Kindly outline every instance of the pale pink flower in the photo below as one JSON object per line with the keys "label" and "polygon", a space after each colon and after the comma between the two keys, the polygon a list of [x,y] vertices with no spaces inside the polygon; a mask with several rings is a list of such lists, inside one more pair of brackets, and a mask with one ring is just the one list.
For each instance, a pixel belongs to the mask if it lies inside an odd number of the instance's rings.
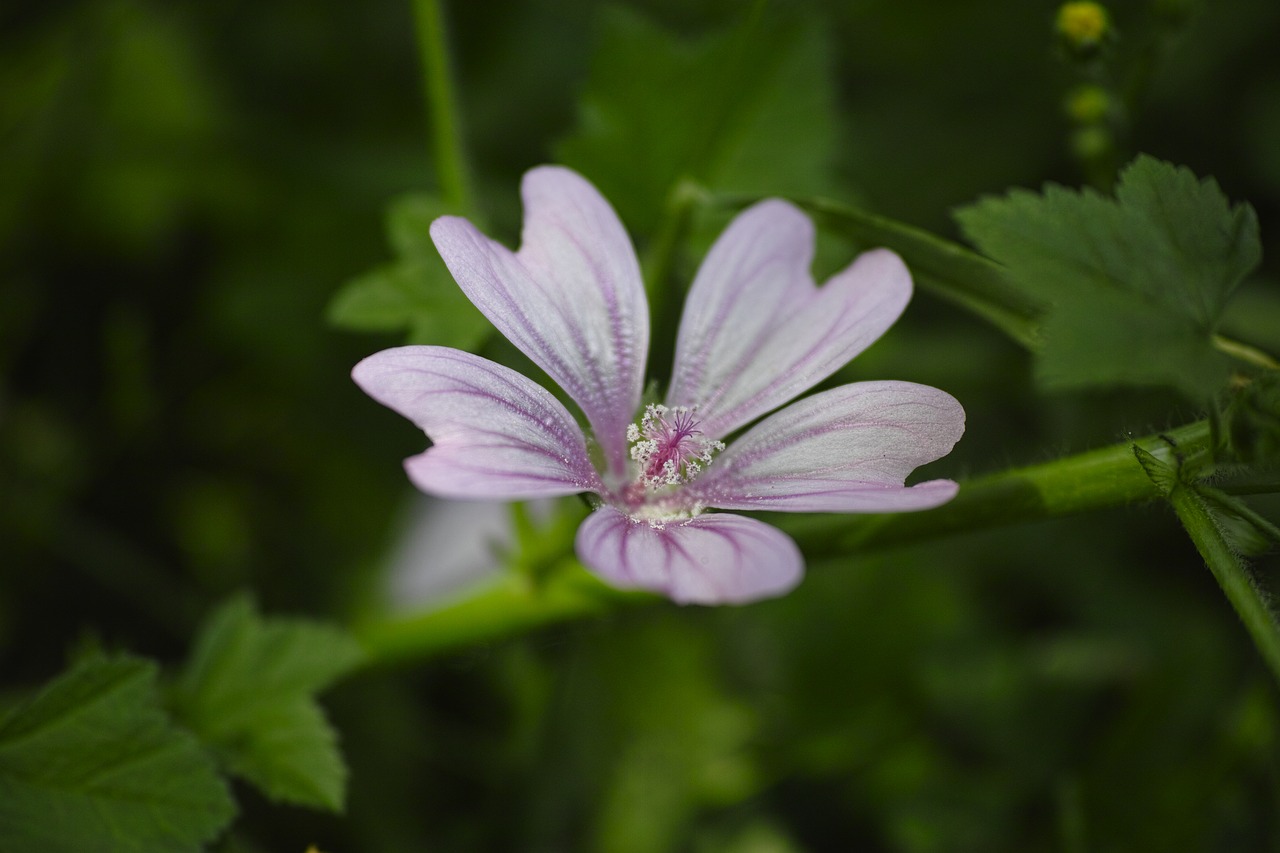
{"label": "pale pink flower", "polygon": [[[768,414],[832,374],[877,339],[900,316],[911,296],[912,280],[900,257],[885,249],[868,251],[818,289],[810,274],[815,229],[804,214],[784,200],[764,200],[737,216],[708,253],[687,296],[677,341],[673,373],[664,404],[640,407],[650,335],[648,309],[636,254],[614,210],[589,182],[564,167],[540,167],[527,173],[522,184],[525,217],[520,250],[513,253],[458,217],[441,217],[430,228],[438,250],[464,292],[507,338],[564,389],[585,415],[587,431],[551,393],[512,369],[466,352],[435,346],[407,346],[379,352],[356,365],[353,378],[372,397],[414,421],[433,441],[429,450],[404,462],[411,480],[426,493],[452,498],[519,500],[588,492],[600,499],[577,533],[576,553],[587,567],[615,586],[659,591],[679,602],[718,603],[744,602],[781,594],[798,584],[804,567],[799,548],[787,534],[757,519],[713,510],[876,513],[931,508],[952,499],[958,486],[948,479],[903,486],[913,468],[947,454],[963,432],[964,412],[954,397],[934,388],[900,381],[859,382],[823,391]],[[739,437],[731,435],[767,414]]]}

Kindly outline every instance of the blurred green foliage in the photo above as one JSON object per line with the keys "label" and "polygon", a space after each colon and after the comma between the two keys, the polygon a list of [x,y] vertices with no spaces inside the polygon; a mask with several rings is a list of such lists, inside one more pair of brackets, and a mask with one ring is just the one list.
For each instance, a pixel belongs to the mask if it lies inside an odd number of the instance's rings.
{"label": "blurred green foliage", "polygon": [[219,609],[200,632],[190,660],[175,686],[173,700],[176,717],[209,745],[228,771],[254,784],[272,799],[340,811],[345,801],[346,769],[337,747],[337,736],[312,696],[352,670],[363,660],[360,648],[348,634],[326,626],[298,620],[274,619],[265,623],[246,599],[236,599]]}
{"label": "blurred green foliage", "polygon": [[[13,707],[56,675],[86,636],[170,663],[188,659],[202,616],[234,589],[252,588],[265,609],[346,620],[381,608],[385,568],[411,493],[397,461],[422,449],[422,435],[357,392],[347,373],[358,358],[406,338],[468,345],[527,370],[446,285],[421,231],[439,196],[422,108],[420,64],[409,2],[216,4],[67,0],[0,9],[0,685]],[[1153,506],[975,534],[869,557],[821,559],[795,595],[749,608],[713,611],[655,605],[474,647],[434,661],[364,669],[327,701],[350,768],[345,816],[272,805],[250,786],[234,790],[242,813],[219,849],[634,851],[1262,850],[1280,847],[1280,706],[1275,683],[1171,511]],[[1045,181],[1107,189],[1139,150],[1215,178],[1228,200],[1252,204],[1262,225],[1263,263],[1237,288],[1216,329],[1275,354],[1280,348],[1276,213],[1280,210],[1280,7],[1265,0],[1128,0],[1107,4],[1115,37],[1090,57],[1065,55],[1055,40],[1055,2],[915,2],[497,0],[447,6],[467,151],[490,234],[516,241],[519,174],[554,157],[584,171],[617,206],[643,253],[661,244],[674,188],[683,177],[721,193],[825,195],[957,239],[953,209]],[[893,377],[938,385],[965,403],[969,431],[955,454],[924,473],[963,478],[1192,421],[1202,413],[1172,390],[1042,392],[1029,354],[981,320],[922,290],[898,326],[832,381]],[[1243,456],[1275,461],[1275,388],[1263,383],[1235,402],[1223,427]],[[706,240],[726,213],[703,211],[674,236],[671,280],[688,283]],[[1062,104],[1082,83],[1101,87],[1112,111],[1085,119]],[[148,665],[113,657],[125,698],[152,690]],[[849,242],[834,238],[818,258],[829,269],[848,260]],[[1261,557],[1254,569],[1270,587],[1275,560]],[[1273,496],[1252,503],[1274,520]]]}

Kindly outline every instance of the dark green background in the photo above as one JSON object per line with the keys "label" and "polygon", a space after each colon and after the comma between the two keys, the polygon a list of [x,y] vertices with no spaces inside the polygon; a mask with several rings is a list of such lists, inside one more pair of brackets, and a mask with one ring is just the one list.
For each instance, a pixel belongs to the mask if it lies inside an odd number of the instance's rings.
{"label": "dark green background", "polygon": [[[1138,507],[817,565],[792,597],[743,609],[645,608],[349,680],[328,701],[353,769],[344,817],[267,804],[248,788],[226,850],[565,850],[652,851],[1280,850],[1280,713],[1275,684],[1170,511]],[[326,306],[344,282],[390,259],[382,215],[392,197],[435,187],[409,2],[120,2],[10,4],[0,11],[0,671],[9,698],[53,676],[87,636],[171,662],[183,657],[202,614],[233,591],[250,587],[267,610],[346,619],[377,595],[380,567],[410,493],[398,460],[423,448],[421,433],[363,396],[347,378],[356,360],[403,337],[337,330],[325,322]],[[768,138],[778,164],[829,153],[830,161],[785,187],[760,165],[758,192],[820,191],[955,238],[951,209],[1014,186],[1105,180],[1074,157],[1063,97],[1086,73],[1055,40],[1053,2],[877,2],[773,3],[780,33],[812,33],[829,109],[774,128]],[[1275,352],[1280,330],[1275,261],[1280,179],[1280,5],[1262,0],[1134,2],[1112,4],[1118,34],[1107,56],[1121,85],[1159,47],[1132,115],[1115,127],[1117,164],[1140,150],[1216,177],[1229,197],[1256,206],[1268,253],[1229,311],[1226,330]],[[497,236],[515,239],[519,174],[572,148],[589,74],[645,75],[596,45],[649,23],[679,45],[732,29],[748,12],[742,2],[645,2],[618,8],[568,0],[453,4],[448,11],[465,129],[478,198]],[[965,403],[970,427],[957,452],[930,472],[954,478],[1040,460],[1192,420],[1201,412],[1169,391],[1044,394],[1034,387],[1029,356],[991,327],[922,293],[899,325],[841,379],[893,377],[939,385]],[[616,160],[598,175],[643,249],[654,236],[647,212],[669,188],[633,182],[640,169]],[[647,131],[660,140],[682,134],[678,116]],[[725,74],[725,97],[748,84]],[[752,49],[771,60],[767,36]]]}

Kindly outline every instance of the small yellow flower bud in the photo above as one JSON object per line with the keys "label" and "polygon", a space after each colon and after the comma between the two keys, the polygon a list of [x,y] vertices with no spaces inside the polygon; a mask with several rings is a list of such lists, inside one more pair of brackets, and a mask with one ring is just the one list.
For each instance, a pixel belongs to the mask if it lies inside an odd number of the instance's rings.
{"label": "small yellow flower bud", "polygon": [[1109,17],[1105,8],[1099,3],[1086,2],[1066,2],[1059,8],[1056,26],[1058,32],[1071,48],[1086,50],[1096,47],[1109,32]]}
{"label": "small yellow flower bud", "polygon": [[1103,88],[1095,85],[1082,85],[1072,90],[1066,98],[1065,107],[1066,113],[1074,123],[1082,125],[1093,125],[1103,123],[1111,109],[1111,98]]}

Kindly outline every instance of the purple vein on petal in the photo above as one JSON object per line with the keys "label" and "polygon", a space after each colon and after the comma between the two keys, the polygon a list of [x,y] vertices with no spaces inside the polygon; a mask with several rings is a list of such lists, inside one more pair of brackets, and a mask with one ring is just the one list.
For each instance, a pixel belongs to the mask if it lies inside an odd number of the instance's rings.
{"label": "purple vein on petal", "polygon": [[678,340],[676,362],[668,404],[699,407],[706,435],[719,438],[786,402],[833,373],[877,339],[901,313],[911,296],[911,277],[899,258],[886,250],[868,251],[818,289],[809,272],[813,251],[813,226],[805,215],[785,202],[769,199],[737,216],[709,253],[691,289]]}
{"label": "purple vein on petal", "polygon": [[581,525],[576,548],[584,564],[613,584],[662,592],[678,602],[707,604],[742,603],[781,594],[796,585],[802,572],[802,558],[794,542],[779,530],[754,519],[725,514],[705,514],[690,520],[676,520],[656,527],[645,520],[634,520],[607,506],[596,511]]}
{"label": "purple vein on petal", "polygon": [[526,212],[521,248],[515,253],[485,237],[465,220],[446,216],[432,224],[432,237],[460,286],[496,327],[568,392],[587,416],[615,476],[626,470],[625,430],[639,403],[648,344],[648,314],[639,268],[631,243],[612,208],[585,179],[561,167],[542,167],[527,173],[522,190]]}
{"label": "purple vein on petal", "polygon": [[943,503],[955,494],[956,484],[938,480],[905,488],[904,481],[913,469],[948,453],[964,431],[964,412],[957,401],[938,389],[912,383],[885,381],[850,384],[803,399],[768,417],[731,444],[688,489],[691,498],[722,509],[766,509],[784,511],[878,512],[923,509]]}

